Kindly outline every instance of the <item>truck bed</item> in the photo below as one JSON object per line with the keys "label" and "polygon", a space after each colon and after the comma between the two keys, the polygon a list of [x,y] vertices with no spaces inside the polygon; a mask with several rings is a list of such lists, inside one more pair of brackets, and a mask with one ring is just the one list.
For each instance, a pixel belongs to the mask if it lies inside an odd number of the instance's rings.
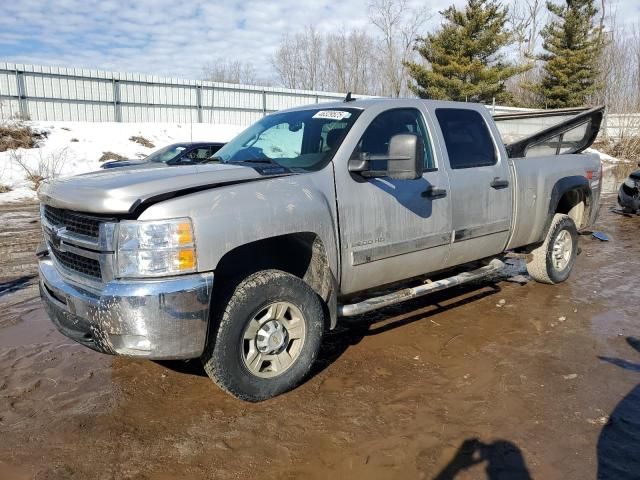
{"label": "truck bed", "polygon": [[[559,186],[559,182],[573,181],[578,185],[589,182],[588,186],[593,190],[593,196],[599,196],[600,184],[600,160],[598,154],[589,153],[563,154],[560,162],[557,155],[515,158],[509,160],[515,182],[514,194],[513,229],[508,245],[508,250],[542,241],[544,233],[550,221],[549,200],[554,198],[554,190]],[[578,228],[592,222],[597,212],[591,210],[591,206],[598,204],[598,198],[586,198],[588,212],[573,212],[584,218],[581,225],[576,222]],[[580,171],[585,176],[580,176]],[[568,178],[573,180],[564,180]]]}

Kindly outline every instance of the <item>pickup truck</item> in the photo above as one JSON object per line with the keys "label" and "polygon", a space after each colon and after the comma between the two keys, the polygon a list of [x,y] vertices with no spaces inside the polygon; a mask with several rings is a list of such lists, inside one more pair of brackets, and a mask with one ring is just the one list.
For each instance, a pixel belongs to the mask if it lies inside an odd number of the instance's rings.
{"label": "pickup truck", "polygon": [[602,108],[592,109],[505,145],[497,125],[487,108],[477,104],[411,99],[347,100],[342,102],[304,106],[265,116],[223,147],[208,163],[175,167],[112,169],[46,182],[39,189],[44,240],[39,253],[40,290],[50,318],[63,334],[90,348],[104,353],[151,359],[201,359],[209,377],[230,394],[246,401],[261,401],[296,387],[305,379],[317,357],[324,331],[335,327],[339,317],[359,316],[378,308],[480,278],[500,270],[505,255],[525,257],[529,274],[537,281],[553,284],[566,280],[577,258],[579,229],[590,226],[598,212],[602,169],[598,155],[579,153],[592,144],[602,119]]}

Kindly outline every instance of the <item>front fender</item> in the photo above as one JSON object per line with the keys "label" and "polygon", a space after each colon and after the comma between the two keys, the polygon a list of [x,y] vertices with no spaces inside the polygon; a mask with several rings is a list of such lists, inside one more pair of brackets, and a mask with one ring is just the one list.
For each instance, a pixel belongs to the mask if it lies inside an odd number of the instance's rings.
{"label": "front fender", "polygon": [[324,244],[330,267],[336,279],[339,271],[336,234],[335,195],[332,170],[329,166],[321,171],[277,178],[263,179],[240,184],[218,187],[157,203],[146,209],[138,219],[149,220],[187,216],[192,219],[194,227],[199,271],[213,271],[226,252],[252,242],[282,235],[305,232],[316,234]]}

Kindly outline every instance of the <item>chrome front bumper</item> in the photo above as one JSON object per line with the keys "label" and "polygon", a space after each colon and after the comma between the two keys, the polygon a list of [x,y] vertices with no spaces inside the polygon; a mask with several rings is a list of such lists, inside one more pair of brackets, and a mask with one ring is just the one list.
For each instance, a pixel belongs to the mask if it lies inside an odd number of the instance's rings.
{"label": "chrome front bumper", "polygon": [[107,283],[97,294],[71,283],[60,275],[49,258],[45,257],[39,261],[40,293],[50,317],[58,329],[66,336],[94,350],[111,354],[152,359],[185,359],[199,357],[203,352],[206,340],[210,301],[213,284],[213,273],[203,273],[158,280],[152,279],[135,281],[115,280]]}

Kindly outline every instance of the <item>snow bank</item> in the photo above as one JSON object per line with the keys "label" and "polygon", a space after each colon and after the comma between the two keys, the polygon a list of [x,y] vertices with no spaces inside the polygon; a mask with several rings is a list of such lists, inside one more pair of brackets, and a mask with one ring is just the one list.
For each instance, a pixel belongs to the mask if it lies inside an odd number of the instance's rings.
{"label": "snow bank", "polygon": [[617,163],[623,161],[623,160],[613,157],[596,149],[592,148],[585,149],[585,153],[595,153],[599,155],[602,162],[606,164],[609,163]]}
{"label": "snow bank", "polygon": [[[117,123],[75,122],[25,122],[35,130],[48,132],[47,140],[42,141],[39,148],[0,152],[0,184],[12,188],[10,192],[0,194],[0,203],[4,203],[36,199],[36,195],[32,187],[33,183],[27,180],[25,170],[14,161],[18,155],[30,169],[37,169],[39,165],[47,164],[59,171],[60,176],[68,176],[98,170],[102,162],[98,161],[104,152],[112,152],[128,158],[141,158],[160,148],[172,143],[188,141],[212,141],[227,142],[244,128],[236,125],[206,124]],[[140,136],[154,144],[155,148],[147,148],[128,139],[133,136]]]}

